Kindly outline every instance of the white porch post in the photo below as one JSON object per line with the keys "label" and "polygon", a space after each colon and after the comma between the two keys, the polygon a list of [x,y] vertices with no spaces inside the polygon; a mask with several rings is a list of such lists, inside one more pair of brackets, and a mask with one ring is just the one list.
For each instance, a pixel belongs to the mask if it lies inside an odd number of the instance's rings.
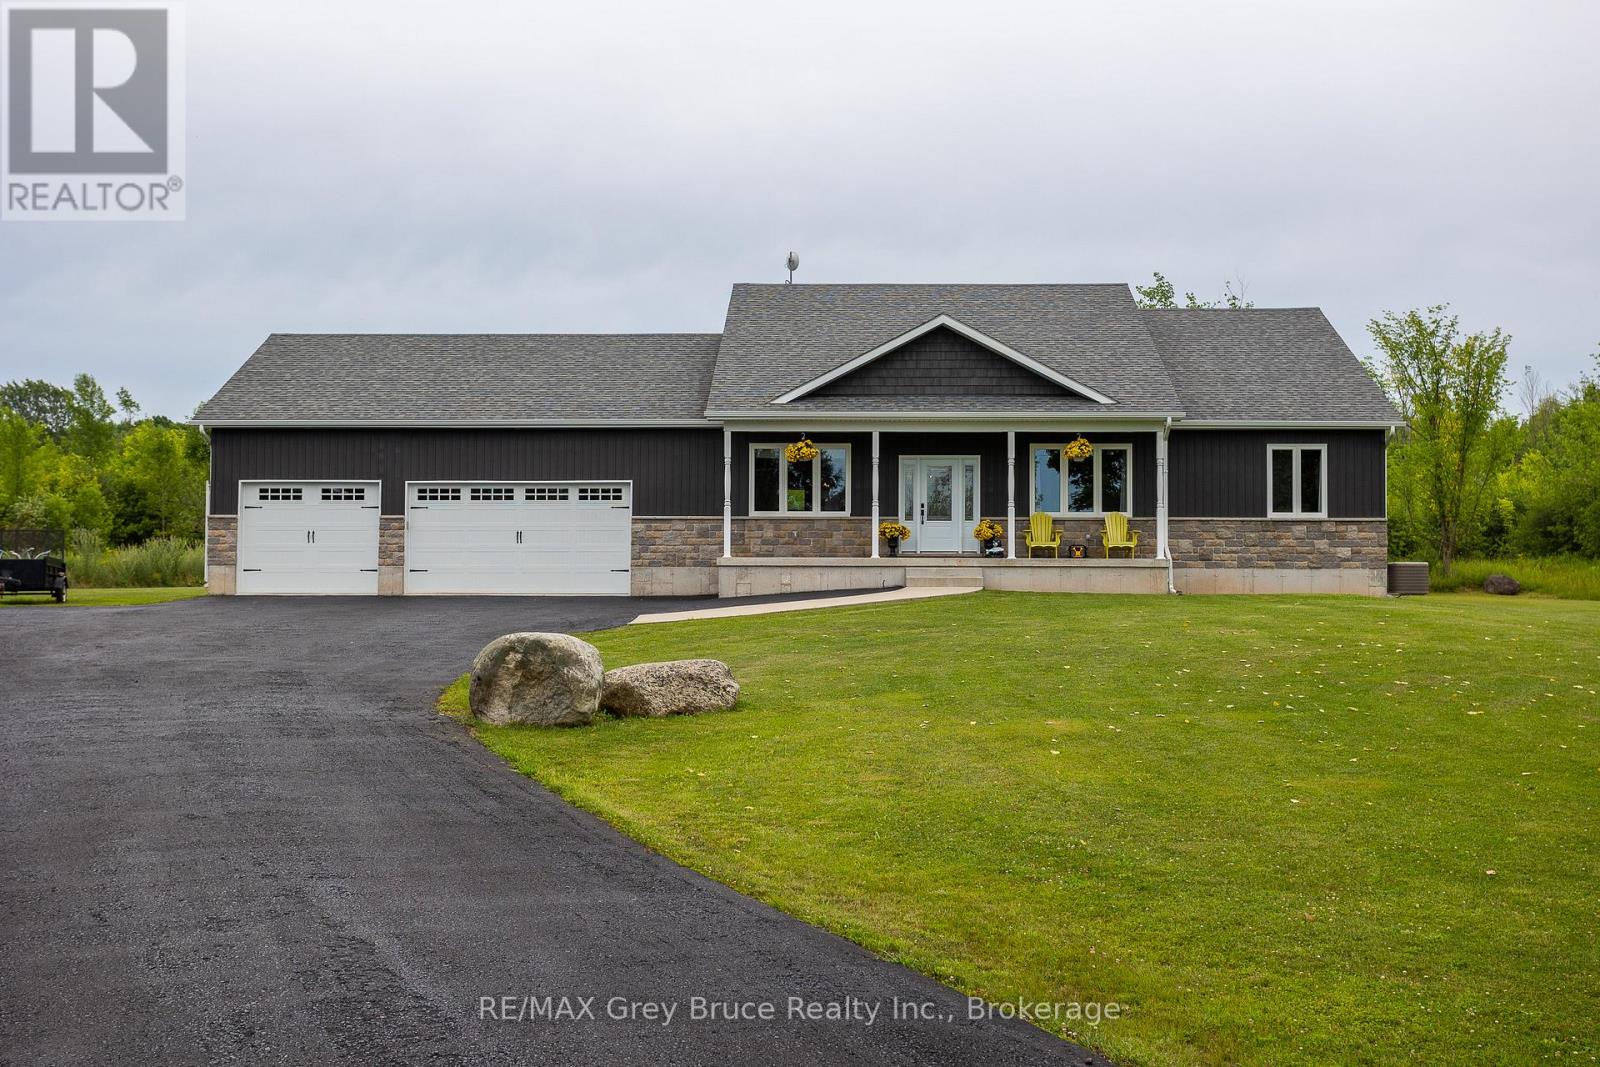
{"label": "white porch post", "polygon": [[1164,425],[1158,432],[1156,443],[1156,466],[1157,480],[1156,485],[1157,559],[1169,559],[1168,532],[1168,436],[1170,428],[1169,423]]}
{"label": "white porch post", "polygon": [[722,555],[726,558],[731,557],[731,530],[732,508],[731,496],[732,482],[732,455],[731,430],[724,428],[724,491],[723,514],[723,542]]}
{"label": "white porch post", "polygon": [[879,497],[880,483],[879,463],[880,459],[880,431],[873,429],[871,439],[871,527],[869,533],[871,540],[871,549],[870,558],[876,559],[880,557],[878,530],[880,519],[880,501]]}
{"label": "white porch post", "polygon": [[1007,522],[1006,537],[1007,559],[1015,559],[1016,510],[1015,505],[1015,468],[1016,464],[1015,447],[1015,431],[1007,431]]}

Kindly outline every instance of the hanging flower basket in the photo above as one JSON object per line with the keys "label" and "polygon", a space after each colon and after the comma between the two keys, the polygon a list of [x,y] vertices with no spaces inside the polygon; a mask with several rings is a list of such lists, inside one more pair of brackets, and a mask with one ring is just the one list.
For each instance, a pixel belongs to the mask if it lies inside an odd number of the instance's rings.
{"label": "hanging flower basket", "polygon": [[1068,460],[1079,461],[1088,459],[1093,453],[1093,445],[1085,438],[1081,436],[1066,444],[1063,450]]}
{"label": "hanging flower basket", "polygon": [[809,437],[803,437],[798,441],[787,446],[785,450],[786,459],[790,464],[807,463],[816,459],[820,453]]}

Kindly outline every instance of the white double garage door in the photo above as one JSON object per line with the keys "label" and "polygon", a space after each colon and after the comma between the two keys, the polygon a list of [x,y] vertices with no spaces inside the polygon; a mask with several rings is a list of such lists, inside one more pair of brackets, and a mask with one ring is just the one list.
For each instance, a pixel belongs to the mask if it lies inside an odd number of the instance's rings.
{"label": "white double garage door", "polygon": [[[408,594],[532,595],[628,595],[630,591],[631,487],[627,482],[435,482],[406,484],[404,592]],[[380,482],[242,482],[240,486],[236,589],[239,594],[371,595],[379,592]]]}

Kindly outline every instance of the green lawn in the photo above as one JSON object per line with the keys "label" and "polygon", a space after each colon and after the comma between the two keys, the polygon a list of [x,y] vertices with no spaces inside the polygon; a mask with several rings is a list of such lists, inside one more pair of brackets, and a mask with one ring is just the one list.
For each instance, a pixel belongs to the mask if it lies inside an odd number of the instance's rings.
{"label": "green lawn", "polygon": [[58,606],[48,594],[7,595],[0,599],[0,605],[7,608],[34,606],[47,607],[118,606],[152,604],[198,597],[206,595],[204,587],[106,588],[82,588],[74,587],[69,589],[66,603]]}
{"label": "green lawn", "polygon": [[[1595,1062],[1600,1041],[1600,603],[1485,598],[1123,598],[991,593],[900,604],[629,628],[593,635],[609,665],[697,655],[726,659],[745,688],[734,713],[660,721],[611,721],[583,730],[478,727],[482,740],[516,766],[679,862],[950,983],[995,1000],[1118,1002],[1127,1012],[1117,1021],[1063,1028],[1126,1064],[1200,1063]],[[466,694],[458,682],[440,704],[460,710]]]}

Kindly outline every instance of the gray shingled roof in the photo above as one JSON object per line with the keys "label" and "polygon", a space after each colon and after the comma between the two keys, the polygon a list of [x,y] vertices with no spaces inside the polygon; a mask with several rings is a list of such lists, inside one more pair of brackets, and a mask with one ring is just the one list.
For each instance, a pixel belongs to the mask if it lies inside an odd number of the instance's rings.
{"label": "gray shingled roof", "polygon": [[719,335],[330,335],[272,334],[194,418],[203,425],[232,421],[450,423],[505,422],[536,420],[681,420],[702,418]]}
{"label": "gray shingled roof", "polygon": [[[1140,310],[1124,285],[740,285],[734,286],[723,335],[272,335],[196,415],[199,423],[284,422],[435,424],[696,420],[723,414],[812,416],[828,413],[1045,413],[1118,417],[1181,414],[1188,420],[1394,422],[1399,416],[1319,309]],[[1107,406],[1065,393],[1058,397],[824,396],[775,405],[772,399],[944,313],[1118,402]]]}
{"label": "gray shingled roof", "polygon": [[1157,349],[1166,364],[1188,420],[1344,421],[1399,422],[1398,414],[1319,308],[1287,308],[1230,310],[1151,309],[1141,312]]}
{"label": "gray shingled roof", "polygon": [[[837,397],[807,402],[804,407],[772,404],[776,397],[940,315],[947,315],[1060,373],[1117,400],[1116,405],[1089,405],[1074,397],[1008,399],[992,410],[1060,411],[1121,417],[1178,413],[1182,408],[1126,285],[827,285],[737,284],[733,289],[707,408],[709,414],[779,414],[802,411],[854,412],[880,410],[872,398]],[[918,404],[905,404],[898,410],[914,410]]]}

